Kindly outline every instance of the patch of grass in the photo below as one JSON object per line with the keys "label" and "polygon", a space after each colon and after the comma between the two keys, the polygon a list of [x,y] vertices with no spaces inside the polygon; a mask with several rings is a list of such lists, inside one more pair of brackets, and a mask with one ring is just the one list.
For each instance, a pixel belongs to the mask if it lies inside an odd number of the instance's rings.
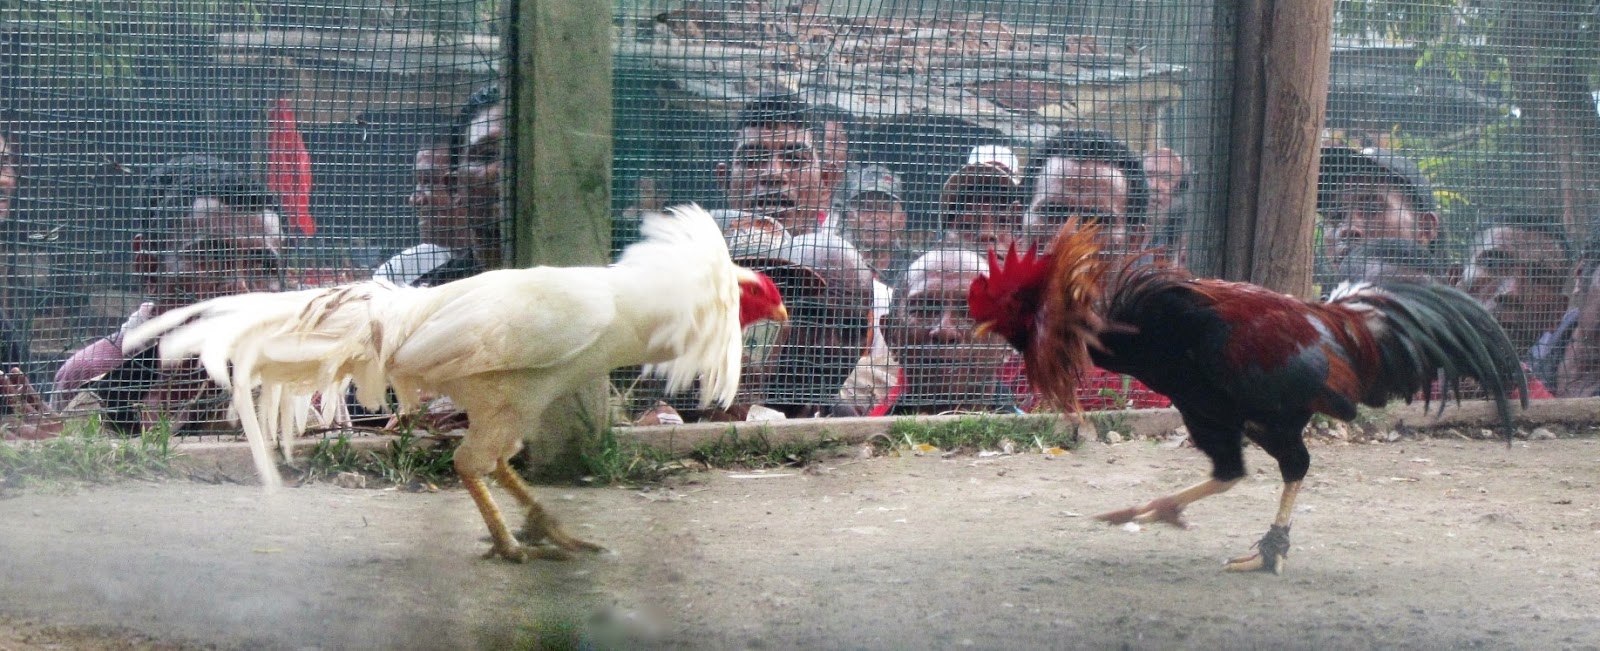
{"label": "patch of grass", "polygon": [[344,472],[358,473],[379,481],[386,485],[407,485],[417,481],[435,484],[447,483],[454,480],[453,455],[457,442],[445,440],[435,442],[422,440],[408,429],[403,431],[381,451],[357,449],[346,434],[321,440],[291,468],[302,482],[325,481]]}
{"label": "patch of grass", "polygon": [[607,429],[584,442],[581,458],[589,481],[607,485],[640,483],[658,481],[673,473],[700,465],[713,468],[767,468],[805,465],[837,453],[843,443],[825,433],[814,441],[772,441],[766,428],[760,428],[752,434],[741,435],[737,429],[730,427],[728,433],[718,439],[700,444],[680,459],[633,440],[617,436],[615,430]]}
{"label": "patch of grass", "polygon": [[625,441],[617,437],[614,428],[604,428],[598,436],[586,438],[583,442],[580,457],[585,475],[590,481],[607,485],[632,483],[658,480],[665,474],[663,468],[668,459],[660,452],[634,441]]}
{"label": "patch of grass", "polygon": [[880,448],[897,446],[904,443],[933,445],[943,450],[993,450],[1002,448],[1007,440],[1020,449],[1037,446],[1070,449],[1076,445],[1075,432],[1072,428],[1061,430],[1062,419],[1055,416],[1034,416],[1012,417],[976,416],[959,418],[951,421],[930,422],[912,418],[899,418],[890,426],[888,440],[874,439]]}
{"label": "patch of grass", "polygon": [[0,488],[68,488],[87,483],[107,483],[124,479],[153,479],[174,475],[173,463],[177,456],[171,445],[172,431],[169,424],[161,423],[136,438],[109,437],[102,429],[97,416],[84,419],[68,422],[61,436],[51,439],[0,444]]}
{"label": "patch of grass", "polygon": [[716,440],[701,444],[695,448],[690,457],[711,467],[724,468],[763,468],[793,466],[803,466],[829,455],[843,444],[824,430],[821,436],[815,440],[774,442],[769,438],[770,430],[762,426],[752,434],[741,436],[736,429],[730,428],[728,433]]}
{"label": "patch of grass", "polygon": [[1087,412],[1084,415],[1086,420],[1093,425],[1098,436],[1103,439],[1108,432],[1116,431],[1125,436],[1131,433],[1132,422],[1131,417],[1127,412],[1118,410]]}

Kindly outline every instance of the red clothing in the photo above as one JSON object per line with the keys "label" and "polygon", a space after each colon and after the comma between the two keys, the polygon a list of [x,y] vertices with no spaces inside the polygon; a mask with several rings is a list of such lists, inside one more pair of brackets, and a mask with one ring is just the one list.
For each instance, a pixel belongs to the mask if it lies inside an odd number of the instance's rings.
{"label": "red clothing", "polygon": [[[1132,408],[1138,409],[1171,407],[1171,402],[1167,397],[1155,392],[1136,379],[1108,371],[1094,366],[1080,384],[1077,395],[1081,408],[1087,411],[1102,411]],[[1001,368],[1002,381],[1011,388],[1014,395],[1020,396],[1019,403],[1024,410],[1030,411],[1037,406],[1038,397],[1032,390],[1026,378],[1022,357],[1013,354]]]}

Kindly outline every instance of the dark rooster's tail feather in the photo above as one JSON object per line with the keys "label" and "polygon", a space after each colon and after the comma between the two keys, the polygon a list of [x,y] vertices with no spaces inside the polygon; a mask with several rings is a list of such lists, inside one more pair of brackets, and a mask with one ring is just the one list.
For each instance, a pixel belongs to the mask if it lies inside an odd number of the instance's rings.
{"label": "dark rooster's tail feather", "polygon": [[1373,329],[1380,352],[1378,381],[1369,386],[1363,402],[1381,404],[1391,397],[1410,397],[1421,391],[1427,406],[1432,397],[1433,380],[1440,378],[1440,410],[1452,395],[1459,404],[1462,396],[1462,377],[1475,378],[1488,397],[1494,398],[1508,444],[1514,431],[1508,393],[1517,389],[1523,409],[1528,407],[1528,385],[1515,347],[1497,321],[1475,299],[1457,289],[1438,284],[1387,283],[1336,290],[1330,303],[1353,307],[1368,305],[1384,316],[1382,327]]}

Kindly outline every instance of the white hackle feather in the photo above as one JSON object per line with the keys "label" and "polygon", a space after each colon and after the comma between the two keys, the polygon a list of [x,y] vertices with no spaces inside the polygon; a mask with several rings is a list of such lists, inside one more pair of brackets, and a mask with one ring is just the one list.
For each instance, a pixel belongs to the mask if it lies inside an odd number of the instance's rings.
{"label": "white hackle feather", "polygon": [[135,351],[158,339],[163,365],[197,356],[213,381],[229,390],[264,484],[274,488],[282,483],[269,449],[276,442],[287,459],[293,439],[314,419],[325,424],[344,416],[344,392],[353,383],[359,402],[373,409],[384,406],[387,389],[393,386],[404,410],[416,408],[420,396],[446,393],[459,379],[511,372],[585,382],[618,367],[641,364],[666,378],[670,392],[701,382],[701,404],[730,405],[738,389],[742,340],[738,317],[740,283],[755,276],[732,263],[721,232],[710,215],[698,206],[689,205],[646,216],[641,228],[644,240],[629,247],[614,265],[603,268],[550,268],[494,271],[432,288],[401,287],[376,279],[332,288],[223,297],[166,312],[127,334],[123,350]]}

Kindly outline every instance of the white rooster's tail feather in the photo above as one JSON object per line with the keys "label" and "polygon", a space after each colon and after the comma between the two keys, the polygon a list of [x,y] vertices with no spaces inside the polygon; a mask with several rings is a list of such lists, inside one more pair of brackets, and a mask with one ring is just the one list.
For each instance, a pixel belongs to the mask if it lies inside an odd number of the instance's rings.
{"label": "white rooster's tail feather", "polygon": [[292,440],[309,426],[314,396],[322,396],[315,415],[325,425],[344,414],[343,395],[353,380],[365,405],[380,407],[387,387],[380,348],[382,329],[373,315],[374,304],[401,289],[385,281],[367,281],[325,289],[227,296],[168,311],[126,334],[124,351],[137,351],[159,338],[159,357],[166,366],[197,355],[213,381],[228,389],[264,484],[272,488],[282,484],[270,448],[276,442],[287,460],[292,454]]}

